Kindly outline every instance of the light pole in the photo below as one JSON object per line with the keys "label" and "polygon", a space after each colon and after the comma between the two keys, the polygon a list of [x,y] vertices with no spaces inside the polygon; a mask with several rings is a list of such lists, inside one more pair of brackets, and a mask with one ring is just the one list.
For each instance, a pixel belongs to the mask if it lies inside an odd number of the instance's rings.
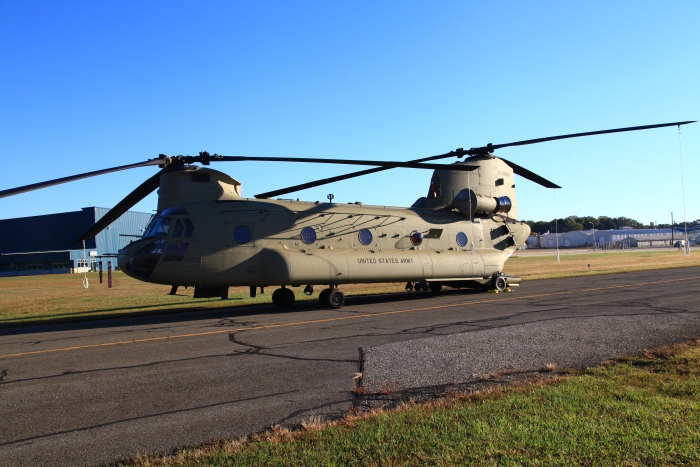
{"label": "light pole", "polygon": [[592,228],[593,246],[594,252],[597,248],[596,247],[595,233],[594,228],[594,223],[592,222],[587,222],[591,224]]}

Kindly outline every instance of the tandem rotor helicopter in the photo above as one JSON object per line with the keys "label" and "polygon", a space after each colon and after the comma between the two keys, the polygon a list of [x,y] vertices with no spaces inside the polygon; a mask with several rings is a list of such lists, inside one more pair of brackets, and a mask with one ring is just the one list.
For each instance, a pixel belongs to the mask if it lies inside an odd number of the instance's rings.
{"label": "tandem rotor helicopter", "polygon": [[[518,220],[514,173],[549,189],[561,187],[493,153],[497,149],[569,138],[683,125],[694,122],[686,121],[570,134],[453,151],[407,162],[296,158],[222,156],[201,151],[198,156],[161,156],[146,161],[0,191],[0,198],[107,173],[140,167],[157,166],[162,169],[135,189],[89,229],[76,242],[94,237],[151,192],[158,190],[157,212],[141,237],[118,251],[118,265],[126,274],[139,280],[173,286],[194,286],[194,298],[227,297],[229,286],[248,286],[253,297],[258,288],[278,286],[271,298],[277,306],[291,306],[296,298],[290,287],[305,287],[305,293],[313,293],[313,286],[327,286],[318,297],[322,307],[337,309],[344,305],[344,293],[337,287],[352,283],[407,282],[407,290],[414,286],[437,293],[444,287],[492,288],[500,291],[519,284],[522,279],[501,273],[504,265],[513,252],[527,241],[530,227]],[[434,170],[426,197],[419,198],[410,208],[342,204],[315,202],[271,199],[280,195],[398,167]],[[297,162],[375,166],[373,168],[242,198],[241,182],[223,173],[206,167],[212,163],[240,161]],[[437,159],[469,157],[448,165],[426,163]]]}

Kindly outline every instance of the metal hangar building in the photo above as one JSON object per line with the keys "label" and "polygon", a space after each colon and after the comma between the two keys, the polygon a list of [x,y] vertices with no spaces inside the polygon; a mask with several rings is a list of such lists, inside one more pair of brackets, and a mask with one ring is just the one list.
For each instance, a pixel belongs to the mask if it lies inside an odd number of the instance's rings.
{"label": "metal hangar building", "polygon": [[148,213],[129,211],[124,214],[94,238],[85,240],[85,251],[82,244],[75,241],[110,210],[106,208],[88,207],[78,211],[11,219],[0,220],[0,277],[45,274],[68,273],[81,273],[94,268],[100,259],[114,255],[131,241],[142,236],[152,216]]}

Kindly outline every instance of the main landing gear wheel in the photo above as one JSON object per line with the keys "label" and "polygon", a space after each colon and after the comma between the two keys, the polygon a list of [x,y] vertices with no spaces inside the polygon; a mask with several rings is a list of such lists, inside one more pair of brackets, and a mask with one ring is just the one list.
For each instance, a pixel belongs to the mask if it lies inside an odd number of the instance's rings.
{"label": "main landing gear wheel", "polygon": [[491,284],[493,289],[497,290],[499,292],[503,292],[507,287],[507,281],[505,277],[501,275],[497,275],[493,277]]}
{"label": "main landing gear wheel", "polygon": [[293,305],[295,299],[295,295],[291,289],[283,288],[278,288],[272,295],[272,300],[275,305],[287,307]]}
{"label": "main landing gear wheel", "polygon": [[[426,292],[430,290],[430,285],[426,282],[416,282],[414,286],[416,292],[422,292],[420,291]],[[407,290],[411,290],[408,288],[407,286]]]}
{"label": "main landing gear wheel", "polygon": [[319,296],[319,300],[320,304],[323,308],[338,309],[343,307],[345,298],[344,294],[341,290],[337,289],[324,289]]}
{"label": "main landing gear wheel", "polygon": [[341,308],[344,304],[344,298],[345,300],[344,294],[341,290],[337,289],[332,289],[334,290],[329,290],[328,298],[327,299],[328,303],[328,307],[332,309],[337,309]]}
{"label": "main landing gear wheel", "polygon": [[432,282],[428,283],[431,292],[435,294],[439,293],[442,290],[442,286],[443,287],[441,283]]}

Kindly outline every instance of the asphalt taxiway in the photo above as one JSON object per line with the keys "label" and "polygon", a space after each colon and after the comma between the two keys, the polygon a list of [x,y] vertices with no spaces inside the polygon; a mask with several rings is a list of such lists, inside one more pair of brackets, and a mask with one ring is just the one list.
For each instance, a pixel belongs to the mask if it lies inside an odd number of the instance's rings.
{"label": "asphalt taxiway", "polygon": [[416,392],[436,385],[467,383],[491,371],[534,371],[546,364],[581,367],[618,355],[634,353],[700,336],[700,267],[527,282],[511,294],[491,294],[449,290],[436,296],[424,292],[349,298],[342,310],[320,310],[315,303],[299,303],[289,312],[270,305],[203,312],[0,330],[0,458],[0,466],[106,464],[145,452],[161,452],[222,437],[236,437],[265,429],[274,424],[294,424],[312,415],[341,416],[354,403],[355,375],[362,369],[362,384],[367,392],[383,387]]}

